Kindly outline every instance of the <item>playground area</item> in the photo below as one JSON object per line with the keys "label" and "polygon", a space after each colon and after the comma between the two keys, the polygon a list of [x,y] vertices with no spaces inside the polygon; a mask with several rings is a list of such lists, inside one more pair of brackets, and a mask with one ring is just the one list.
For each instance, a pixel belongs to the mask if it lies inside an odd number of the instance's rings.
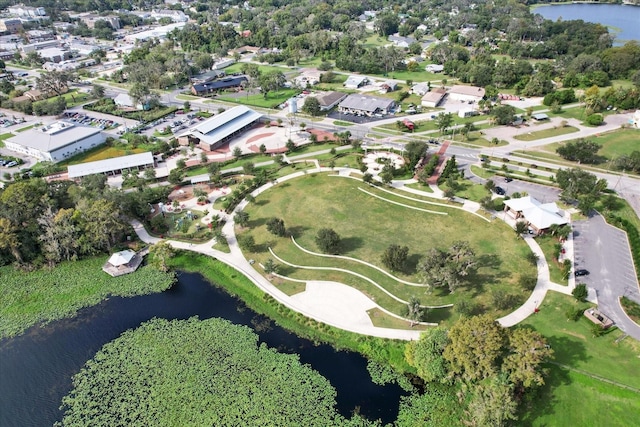
{"label": "playground area", "polygon": [[399,169],[403,167],[405,163],[404,159],[401,155],[391,152],[369,152],[363,159],[363,163],[368,167],[367,172],[375,176],[380,173],[385,165],[390,164],[395,169]]}

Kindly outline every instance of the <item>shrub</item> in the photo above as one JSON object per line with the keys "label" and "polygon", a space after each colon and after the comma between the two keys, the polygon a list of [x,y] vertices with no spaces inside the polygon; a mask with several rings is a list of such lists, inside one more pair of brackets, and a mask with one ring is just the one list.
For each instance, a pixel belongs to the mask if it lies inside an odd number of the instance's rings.
{"label": "shrub", "polygon": [[583,314],[583,310],[581,308],[577,308],[569,307],[566,311],[565,313],[567,317],[568,320],[577,321],[580,319]]}
{"label": "shrub", "polygon": [[604,123],[603,116],[600,114],[590,114],[586,119],[586,123],[589,125],[594,126],[598,126]]}
{"label": "shrub", "polygon": [[535,287],[537,283],[537,276],[533,275],[521,275],[518,280],[519,284],[524,290],[528,291],[532,291]]}
{"label": "shrub", "polygon": [[580,283],[573,289],[572,294],[577,301],[583,301],[587,298],[588,294],[588,290],[586,284],[582,283]]}

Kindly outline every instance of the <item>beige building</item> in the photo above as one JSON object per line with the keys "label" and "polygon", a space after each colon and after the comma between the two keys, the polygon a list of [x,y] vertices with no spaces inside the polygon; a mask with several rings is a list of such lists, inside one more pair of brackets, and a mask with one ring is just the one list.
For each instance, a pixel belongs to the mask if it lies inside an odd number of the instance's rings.
{"label": "beige building", "polygon": [[4,32],[8,32],[14,34],[19,32],[23,30],[22,22],[18,19],[2,19],[0,22],[0,31]]}

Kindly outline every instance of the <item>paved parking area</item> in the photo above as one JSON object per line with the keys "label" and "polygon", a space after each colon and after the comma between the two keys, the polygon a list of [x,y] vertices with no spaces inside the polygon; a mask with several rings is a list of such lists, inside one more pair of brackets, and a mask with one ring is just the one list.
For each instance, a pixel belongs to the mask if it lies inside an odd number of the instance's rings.
{"label": "paved parking area", "polygon": [[612,319],[620,329],[636,339],[640,340],[640,327],[631,321],[625,314],[619,304],[618,297],[625,296],[640,302],[640,293],[626,233],[607,224],[601,215],[596,214],[586,220],[578,221],[573,224],[574,232],[574,269],[585,269],[589,271],[589,275],[576,278],[576,283],[584,283],[595,290],[597,294],[598,304],[601,311]]}

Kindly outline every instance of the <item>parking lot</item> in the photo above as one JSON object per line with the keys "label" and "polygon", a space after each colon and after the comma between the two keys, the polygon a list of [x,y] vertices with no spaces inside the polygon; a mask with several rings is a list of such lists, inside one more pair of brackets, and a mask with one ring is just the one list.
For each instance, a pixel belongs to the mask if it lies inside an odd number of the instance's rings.
{"label": "parking lot", "polygon": [[574,232],[574,270],[587,269],[590,274],[576,278],[576,283],[584,283],[596,291],[599,309],[613,320],[621,329],[635,338],[640,340],[640,328],[628,319],[620,307],[618,297],[626,296],[640,303],[640,293],[626,233],[607,224],[601,215],[596,214],[585,220],[577,221],[573,224]]}
{"label": "parking lot", "polygon": [[87,114],[75,111],[67,111],[63,113],[63,117],[67,120],[76,123],[88,126],[93,126],[98,128],[102,130],[107,130],[116,127],[120,126],[120,124],[111,119],[95,117]]}

